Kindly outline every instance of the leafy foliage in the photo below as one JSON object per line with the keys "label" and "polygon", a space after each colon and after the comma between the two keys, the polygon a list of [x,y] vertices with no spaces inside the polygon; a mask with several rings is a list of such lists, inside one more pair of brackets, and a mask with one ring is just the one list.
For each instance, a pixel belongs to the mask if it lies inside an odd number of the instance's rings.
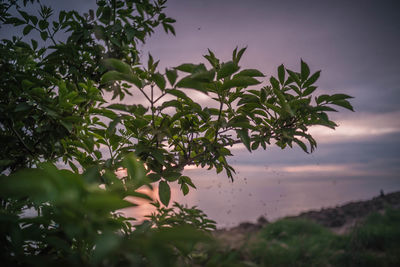
{"label": "leafy foliage", "polygon": [[[128,89],[124,87],[102,87],[97,85],[106,68],[100,62],[105,58],[113,57],[123,59],[129,64],[134,65],[138,63],[138,53],[136,46],[138,42],[144,42],[146,37],[153,33],[156,26],[162,25],[168,33],[174,30],[171,24],[175,21],[161,12],[165,7],[165,1],[161,0],[153,3],[146,1],[97,1],[97,12],[92,10],[82,15],[75,11],[62,11],[56,16],[50,7],[40,5],[38,15],[29,14],[15,1],[2,1],[1,5],[0,22],[23,28],[24,38],[14,36],[11,40],[3,39],[0,48],[1,54],[0,69],[1,73],[0,88],[1,100],[0,104],[1,124],[1,141],[9,146],[2,146],[0,171],[8,169],[15,170],[24,166],[31,166],[43,159],[55,160],[61,157],[78,157],[84,166],[95,163],[77,153],[70,154],[70,146],[76,148],[80,146],[94,156],[94,144],[87,132],[87,126],[97,124],[90,117],[97,105],[104,102],[102,90],[112,90],[123,98]],[[25,42],[34,31],[40,34],[42,41],[33,39],[29,43]],[[29,1],[24,1],[23,6],[27,6]],[[87,144],[81,143],[84,138]]]}
{"label": "leafy foliage", "polygon": [[[300,73],[279,66],[277,78],[270,76],[267,85],[261,86],[265,75],[257,69],[241,69],[239,64],[246,48],[233,50],[232,60],[222,62],[210,49],[204,57],[210,65],[187,63],[162,71],[158,70],[158,63],[150,54],[146,65],[142,61],[137,45],[144,42],[160,26],[168,33],[176,34],[173,27],[174,20],[163,13],[167,1],[105,0],[96,1],[97,9],[81,14],[76,11],[61,11],[57,14],[50,8],[35,0],[13,1],[0,2],[0,20],[2,25],[12,26],[19,35],[0,41],[0,136],[1,144],[0,169],[2,186],[0,193],[1,207],[2,257],[11,265],[50,265],[56,261],[71,265],[136,265],[170,266],[189,262],[195,256],[191,253],[196,243],[210,240],[204,232],[215,228],[215,224],[196,208],[188,208],[174,203],[175,209],[168,209],[171,198],[170,183],[178,182],[184,196],[197,187],[190,177],[182,175],[184,167],[190,165],[223,171],[232,179],[235,171],[228,161],[232,145],[242,143],[250,152],[273,143],[283,148],[297,144],[306,152],[314,151],[317,143],[308,132],[309,127],[320,124],[334,129],[337,125],[326,115],[337,106],[352,110],[348,95],[341,94],[313,96],[320,71],[312,74],[307,64],[301,60]],[[124,200],[128,196],[153,200],[148,196],[137,191],[140,187],[158,186],[159,198],[164,207],[155,201],[158,212],[149,216],[150,220],[134,227],[128,218],[118,215],[118,209],[134,205]],[[193,90],[209,96],[211,105],[201,105],[191,99]],[[146,103],[127,103],[128,96],[143,97]],[[29,4],[38,9],[37,13],[27,13]],[[127,173],[118,178],[114,172],[125,169]]]}
{"label": "leafy foliage", "polygon": [[[330,229],[309,220],[294,218],[286,218],[267,224],[259,230],[242,228],[234,228],[230,230],[216,233],[216,242],[212,244],[206,244],[193,258],[193,262],[201,266],[398,266],[399,260],[399,242],[400,238],[398,226],[400,219],[400,211],[394,207],[389,207],[384,211],[372,213],[342,234],[336,234]],[[235,238],[225,238],[230,235],[235,235]]]}
{"label": "leafy foliage", "polygon": [[340,235],[335,234],[330,230],[310,221],[294,219],[284,219],[268,225],[257,234],[259,239],[251,244],[247,244],[251,251],[246,256],[242,254],[236,262],[237,265],[240,261],[240,258],[245,258],[258,266],[323,266],[327,265],[334,266],[397,266],[400,260],[398,243],[400,239],[399,230],[397,226],[400,221],[400,211],[388,207],[383,214],[378,213],[374,213],[368,216],[365,221],[360,222],[346,234]]}
{"label": "leafy foliage", "polygon": [[[242,55],[245,49],[235,50],[231,61],[221,63],[210,50],[205,57],[212,66],[209,70],[204,64],[182,64],[172,70],[167,69],[164,75],[156,71],[157,63],[150,57],[147,69],[130,68],[121,61],[114,60],[106,62],[112,69],[103,75],[103,83],[123,81],[130,83],[139,90],[148,102],[148,106],[119,104],[108,107],[120,111],[114,118],[108,117],[123,128],[122,132],[134,140],[125,140],[128,147],[134,147],[136,152],[151,170],[154,181],[159,181],[161,201],[167,205],[169,201],[169,190],[166,183],[178,180],[182,186],[182,190],[186,194],[191,183],[187,178],[179,178],[184,166],[193,165],[217,169],[217,173],[225,170],[228,176],[233,179],[234,168],[227,163],[227,157],[232,155],[229,149],[233,144],[243,143],[250,152],[260,147],[265,148],[273,142],[282,148],[296,144],[306,152],[312,152],[318,144],[308,132],[309,127],[320,124],[334,129],[337,125],[329,119],[327,112],[336,111],[332,106],[347,106],[352,109],[347,99],[352,98],[346,94],[323,95],[312,98],[311,93],[317,88],[314,84],[320,72],[309,75],[309,69],[306,63],[301,61],[302,74],[294,72],[281,65],[278,69],[279,80],[272,75],[269,80],[270,84],[258,89],[245,90],[247,87],[262,83],[257,78],[265,76],[259,71],[252,69],[240,70],[238,55]],[[208,95],[211,101],[215,101],[219,108],[199,105],[188,96],[188,89],[193,89]],[[168,97],[173,97],[173,100],[162,100]],[[183,76],[176,83],[176,77]],[[168,79],[170,87],[165,85]],[[308,141],[308,148],[304,141]],[[147,111],[149,115],[143,115]]]}
{"label": "leafy foliage", "polygon": [[157,211],[148,216],[151,222],[158,228],[180,226],[185,225],[189,225],[193,226],[197,229],[200,229],[206,231],[216,230],[216,222],[207,218],[207,216],[200,210],[195,207],[189,208],[178,203],[174,201],[173,208],[167,208],[163,207],[158,203],[153,203],[157,209]]}
{"label": "leafy foliage", "polygon": [[[188,256],[194,245],[199,242],[208,242],[210,237],[201,232],[202,228],[194,224],[170,224],[174,227],[165,228],[161,227],[155,228],[148,221],[134,226],[131,222],[132,218],[126,218],[118,210],[137,205],[124,200],[128,196],[151,200],[150,196],[133,191],[145,179],[144,172],[140,177],[140,164],[129,167],[130,162],[138,162],[134,156],[130,155],[123,161],[134,178],[122,181],[111,172],[100,173],[96,168],[89,169],[83,174],[77,174],[67,170],[59,170],[53,165],[46,163],[37,168],[21,170],[8,176],[2,176],[0,181],[3,185],[0,190],[2,209],[0,214],[1,222],[1,258],[7,266],[52,266],[55,262],[66,265],[108,266],[131,265],[174,266]],[[104,181],[105,187],[101,189],[98,181]]]}

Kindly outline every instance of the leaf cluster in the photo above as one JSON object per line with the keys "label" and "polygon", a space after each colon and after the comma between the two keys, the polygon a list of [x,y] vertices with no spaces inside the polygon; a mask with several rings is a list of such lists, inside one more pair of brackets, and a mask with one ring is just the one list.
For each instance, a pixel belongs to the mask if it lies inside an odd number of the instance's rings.
{"label": "leaf cluster", "polygon": [[[46,163],[37,168],[25,169],[6,176],[1,176],[0,181],[3,185],[0,190],[1,206],[0,218],[1,224],[0,229],[1,257],[5,266],[51,266],[56,262],[63,265],[108,266],[134,265],[145,266],[174,266],[188,256],[194,245],[200,242],[207,242],[210,238],[199,230],[195,225],[181,224],[166,228],[154,228],[147,222],[133,226],[131,222],[132,218],[126,218],[118,210],[137,205],[123,199],[127,196],[152,200],[148,195],[136,192],[132,189],[145,182],[143,167],[134,156],[130,155],[123,161],[129,173],[135,179],[122,181],[111,172],[103,173],[93,167],[82,174],[77,174],[70,171],[57,169],[54,165]],[[100,188],[98,180],[103,181],[104,189]]]}
{"label": "leaf cluster", "polygon": [[[251,86],[260,85],[265,75],[256,69],[241,69],[238,62],[246,49],[235,49],[231,61],[221,62],[211,50],[205,57],[212,67],[208,68],[203,64],[184,63],[174,68],[166,69],[163,74],[157,71],[157,63],[150,55],[147,68],[138,66],[132,67],[120,60],[110,59],[105,62],[110,70],[103,75],[102,82],[105,86],[120,83],[127,83],[143,96],[148,103],[147,107],[140,105],[114,104],[108,107],[119,112],[107,117],[113,120],[112,125],[119,123],[121,136],[128,135],[132,140],[127,140],[128,146],[134,148],[137,154],[146,164],[150,171],[149,176],[154,182],[159,181],[160,201],[167,206],[170,198],[169,182],[178,181],[184,194],[188,194],[189,186],[195,188],[189,177],[182,176],[182,169],[189,164],[201,167],[215,168],[217,173],[225,170],[229,178],[233,179],[234,170],[227,160],[232,154],[230,149],[233,145],[242,143],[250,152],[261,147],[265,150],[268,145],[275,144],[283,149],[287,146],[291,147],[295,144],[308,153],[313,151],[317,145],[316,140],[307,132],[311,126],[322,125],[333,129],[338,125],[329,119],[327,112],[336,112],[335,106],[343,107],[352,110],[352,106],[348,101],[351,96],[340,94],[313,96],[320,71],[311,74],[308,65],[302,60],[300,72],[295,72],[280,65],[277,71],[277,79],[273,75],[269,79],[269,84],[258,89],[247,89]],[[216,107],[198,104],[190,96],[190,90],[198,91],[208,96],[210,100]]]}

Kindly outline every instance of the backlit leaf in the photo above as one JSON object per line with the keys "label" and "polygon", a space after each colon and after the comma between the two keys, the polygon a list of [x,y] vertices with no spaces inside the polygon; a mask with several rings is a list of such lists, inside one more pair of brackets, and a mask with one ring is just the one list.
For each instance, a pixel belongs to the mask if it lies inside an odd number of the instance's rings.
{"label": "backlit leaf", "polygon": [[239,69],[238,65],[231,61],[225,63],[224,62],[219,70],[218,69],[217,75],[217,79],[220,79],[231,76],[234,73]]}
{"label": "backlit leaf", "polygon": [[311,94],[318,88],[315,86],[310,86],[308,87],[303,91],[302,96],[306,96]]}
{"label": "backlit leaf", "polygon": [[48,37],[48,33],[44,31],[40,32],[40,35],[43,41],[46,41]]}
{"label": "backlit leaf", "polygon": [[305,82],[308,77],[310,73],[310,70],[307,64],[302,60],[301,61],[301,80]]}
{"label": "backlit leaf", "polygon": [[119,71],[117,72],[128,74],[132,74],[132,70],[130,66],[126,63],[121,60],[116,59],[112,58],[110,58],[102,61],[103,65],[109,69]]}
{"label": "backlit leaf", "polygon": [[[292,71],[287,69],[288,70],[286,70],[292,80],[295,81],[295,82],[299,87],[301,84],[298,74]],[[308,87],[306,86],[304,85],[304,87]]]}
{"label": "backlit leaf", "polygon": [[205,88],[204,83],[198,81],[188,76],[189,77],[185,77],[179,81],[176,85],[176,87],[185,88],[195,89],[200,91],[206,93],[206,89]]}
{"label": "backlit leaf", "polygon": [[169,186],[167,182],[165,181],[160,181],[159,186],[159,197],[161,202],[166,206],[168,206],[170,199],[171,195],[171,191]]}
{"label": "backlit leaf", "polygon": [[278,68],[278,76],[279,82],[283,85],[285,81],[285,68],[283,64],[281,64]]}
{"label": "backlit leaf", "polygon": [[265,75],[258,70],[256,69],[245,69],[241,71],[234,76],[241,76],[258,77],[265,77]]}
{"label": "backlit leaf", "polygon": [[166,82],[164,78],[161,74],[157,72],[158,73],[154,73],[153,76],[152,75],[154,81],[161,90],[164,90],[166,85]]}
{"label": "backlit leaf", "polygon": [[236,130],[237,133],[239,137],[248,150],[250,153],[251,151],[250,143],[250,139],[249,135],[248,130],[244,129],[243,129]]}
{"label": "backlit leaf", "polygon": [[332,101],[332,104],[343,107],[352,111],[354,111],[354,110],[351,104],[346,100],[338,100],[336,101]]}
{"label": "backlit leaf", "polygon": [[172,69],[166,69],[166,74],[167,78],[171,85],[172,87],[175,83],[176,81],[178,74],[177,76],[177,71],[174,69],[170,70]]}
{"label": "backlit leaf", "polygon": [[182,64],[176,67],[175,68],[175,69],[180,71],[189,73],[193,73],[198,66],[198,65],[193,64],[189,63],[184,63],[186,64]]}
{"label": "backlit leaf", "polygon": [[315,83],[318,79],[320,75],[320,71],[315,72],[303,85],[303,88],[306,88]]}
{"label": "backlit leaf", "polygon": [[345,99],[353,98],[354,97],[344,94],[333,94],[335,95],[331,95],[329,98],[329,101],[346,100]]}
{"label": "backlit leaf", "polygon": [[30,25],[26,25],[28,26],[25,26],[23,30],[23,34],[26,35],[30,33],[30,32],[34,27]]}
{"label": "backlit leaf", "polygon": [[222,86],[223,91],[224,90],[236,87],[247,87],[247,86],[260,84],[262,82],[260,82],[254,78],[246,76],[237,76],[235,77],[234,77],[230,80],[225,81]]}

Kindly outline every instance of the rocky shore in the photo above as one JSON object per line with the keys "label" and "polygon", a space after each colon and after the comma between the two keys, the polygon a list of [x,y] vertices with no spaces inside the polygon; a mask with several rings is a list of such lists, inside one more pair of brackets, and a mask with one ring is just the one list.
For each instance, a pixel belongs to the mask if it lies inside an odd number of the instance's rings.
{"label": "rocky shore", "polygon": [[[370,214],[374,212],[383,212],[388,207],[396,209],[400,209],[400,192],[395,192],[387,194],[382,192],[379,196],[372,198],[371,200],[351,202],[343,205],[331,208],[326,208],[316,211],[310,211],[304,212],[296,216],[290,216],[285,218],[294,219],[305,219],[310,220],[329,228],[336,233],[341,234],[345,233],[354,226],[359,223]],[[240,246],[246,240],[254,233],[258,232],[263,226],[269,223],[264,217],[260,217],[256,223],[244,222],[235,227],[228,229],[220,229],[215,231],[214,235],[224,243],[234,247]]]}

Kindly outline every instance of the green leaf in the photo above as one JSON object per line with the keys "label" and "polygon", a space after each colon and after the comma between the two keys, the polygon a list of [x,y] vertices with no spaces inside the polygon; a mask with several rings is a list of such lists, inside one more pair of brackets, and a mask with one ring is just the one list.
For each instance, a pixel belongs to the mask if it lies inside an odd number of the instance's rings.
{"label": "green leaf", "polygon": [[271,76],[270,81],[271,84],[274,89],[279,90],[280,90],[279,82],[275,77]]}
{"label": "green leaf", "polygon": [[122,118],[120,117],[118,117],[116,118],[110,122],[108,128],[107,127],[107,132],[111,134],[112,132],[113,134],[113,132],[118,124],[118,122],[119,124]]}
{"label": "green leaf", "polygon": [[281,108],[274,104],[266,103],[265,102],[265,106],[266,106],[270,109],[277,113],[277,114],[281,115],[283,111]]}
{"label": "green leaf", "polygon": [[346,100],[338,100],[336,101],[332,101],[332,104],[343,107],[344,108],[348,109],[352,111],[354,111],[354,110],[351,104]]}
{"label": "green leaf", "polygon": [[182,64],[176,67],[175,68],[175,69],[183,72],[192,73],[195,71],[198,66],[198,65],[193,64],[189,63],[184,63],[186,64]]}
{"label": "green leaf", "polygon": [[79,172],[79,170],[73,162],[69,161],[69,163],[68,161],[69,165],[74,172],[78,174]]}
{"label": "green leaf", "polygon": [[114,103],[116,104],[112,104],[106,107],[109,109],[112,109],[121,111],[130,112],[134,112],[137,108],[137,106],[135,105],[129,105]]}
{"label": "green leaf", "polygon": [[237,76],[235,77],[234,77],[230,80],[225,81],[222,86],[223,91],[224,90],[236,87],[247,87],[247,86],[260,84],[262,82],[260,82],[254,78],[246,76]]}
{"label": "green leaf", "polygon": [[345,99],[353,98],[354,97],[344,94],[333,94],[335,95],[331,95],[329,98],[329,101],[346,100]]}
{"label": "green leaf", "polygon": [[181,185],[181,189],[184,195],[187,195],[189,192],[189,188],[187,184],[186,183],[182,183]]}
{"label": "green leaf", "polygon": [[312,109],[315,111],[329,111],[336,112],[338,111],[330,107],[326,106],[317,106]]}
{"label": "green leaf", "polygon": [[175,83],[176,81],[178,74],[177,76],[177,71],[175,69],[169,70],[171,69],[166,69],[166,74],[167,78],[171,85],[172,87]]}
{"label": "green leaf", "polygon": [[94,109],[91,111],[95,114],[98,114],[108,118],[111,119],[115,119],[117,117],[116,113],[108,109],[102,108],[100,109]]}
{"label": "green leaf", "polygon": [[30,19],[32,23],[36,26],[38,21],[38,18],[35,16],[29,16]]}
{"label": "green leaf", "polygon": [[159,197],[161,202],[167,207],[170,201],[171,193],[170,187],[166,181],[160,181],[159,186]]}
{"label": "green leaf", "polygon": [[260,91],[260,101],[261,103],[265,103],[267,97],[267,93],[265,88],[262,88]]}
{"label": "green leaf", "polygon": [[137,192],[133,191],[135,192],[129,192],[129,196],[131,196],[135,197],[140,198],[151,201],[154,199],[150,198],[152,197],[148,195],[143,193]]}
{"label": "green leaf", "polygon": [[319,98],[316,99],[316,103],[319,104],[325,101],[329,101],[330,97],[330,95],[324,94],[317,97]]}
{"label": "green leaf", "polygon": [[40,20],[39,23],[39,28],[42,30],[44,30],[48,27],[49,23],[45,20]]}
{"label": "green leaf", "polygon": [[138,188],[139,187],[145,183],[145,176],[146,172],[143,165],[133,153],[131,153],[126,156],[125,157],[122,163],[122,164],[126,169],[127,167],[127,172],[131,179],[135,181],[134,186],[134,187]]}
{"label": "green leaf", "polygon": [[257,150],[257,149],[259,146],[260,142],[256,141],[257,142],[253,142],[252,146],[251,144],[251,149],[253,150]]}
{"label": "green leaf", "polygon": [[[300,82],[298,74],[290,70],[286,69],[287,72],[292,80],[296,82],[295,83],[299,86],[301,86],[301,82]],[[306,87],[308,86],[304,86],[304,88]]]}
{"label": "green leaf", "polygon": [[142,88],[143,86],[142,82],[137,75],[133,74],[123,74],[121,75],[122,79],[123,80],[124,80],[135,85],[139,88]]}
{"label": "green leaf", "polygon": [[167,181],[172,182],[177,180],[181,175],[181,173],[172,171],[165,171],[162,173],[162,177],[164,177]]}
{"label": "green leaf", "polygon": [[66,15],[66,12],[65,11],[61,11],[59,14],[59,22],[62,22],[64,19]]}
{"label": "green leaf", "polygon": [[109,71],[102,76],[101,81],[102,84],[110,82],[120,81],[123,80],[131,83],[135,85],[139,88],[142,88],[142,82],[138,77],[137,75],[133,74],[125,74],[117,71],[111,70],[113,71]]}
{"label": "green leaf", "polygon": [[121,73],[117,71],[107,71],[101,78],[101,82],[102,84],[110,82],[118,81],[121,80]]}
{"label": "green leaf", "polygon": [[210,71],[205,70],[201,70],[196,72],[190,76],[193,79],[200,82],[205,82],[207,83],[212,82],[215,76],[215,71],[213,70],[208,70]]}
{"label": "green leaf", "polygon": [[106,194],[106,192],[98,192],[100,193],[96,193],[88,194],[87,198],[85,203],[89,209],[95,210],[108,211],[115,211],[119,209],[127,208],[128,207],[132,207],[133,205],[127,201],[122,199],[118,196],[116,195]]}
{"label": "green leaf", "polygon": [[99,19],[102,23],[108,25],[110,23],[112,12],[111,8],[109,6],[105,6],[103,9],[103,11],[101,17]]}
{"label": "green leaf", "polygon": [[163,76],[163,74],[162,76],[159,72],[152,74],[152,77],[157,86],[162,90],[164,90],[166,86],[166,82]]}
{"label": "green leaf", "polygon": [[14,111],[17,112],[26,111],[32,108],[31,107],[29,104],[28,104],[24,102],[21,102],[23,103],[19,103],[15,108]]}
{"label": "green leaf", "polygon": [[320,72],[322,71],[318,71],[316,72],[303,84],[303,88],[306,88],[315,83],[318,79],[320,75]]}
{"label": "green leaf", "polygon": [[240,49],[238,53],[236,53],[237,49],[236,47],[233,53],[233,61],[237,64],[238,64],[243,54],[247,48],[248,47],[245,47],[241,49],[241,51]]}
{"label": "green leaf", "polygon": [[271,84],[275,84],[277,86],[273,86],[273,90],[275,94],[278,98],[281,106],[284,110],[292,116],[294,116],[294,114],[292,110],[287,102],[287,101],[284,95],[279,88],[279,82],[273,77],[271,77],[270,82],[271,80]]}
{"label": "green leaf", "polygon": [[10,175],[9,177],[5,176],[0,176],[0,182],[4,185],[0,189],[0,197],[16,197],[28,196],[31,198],[39,198],[39,202],[42,198],[46,198],[47,194],[53,190],[54,190],[54,186],[48,178],[43,170],[39,169],[24,169]]}
{"label": "green leaf", "polygon": [[155,159],[156,159],[159,164],[163,165],[165,164],[163,151],[159,149],[151,149],[150,153],[154,158]]}
{"label": "green leaf", "polygon": [[185,88],[195,89],[205,93],[207,93],[206,89],[205,88],[204,83],[198,81],[189,76],[182,78],[176,85],[176,87]]}
{"label": "green leaf", "polygon": [[265,75],[258,70],[256,69],[245,69],[241,71],[234,76],[241,76],[258,77],[265,77]]}
{"label": "green leaf", "polygon": [[170,107],[175,107],[176,109],[180,109],[182,105],[179,101],[175,100],[169,100],[171,101],[166,101],[161,105],[161,109],[164,109]]}
{"label": "green leaf", "polygon": [[71,122],[60,120],[60,122],[64,127],[65,128],[69,131],[67,132],[71,132],[73,129],[73,124]]}
{"label": "green leaf", "polygon": [[281,64],[278,68],[278,77],[279,81],[281,84],[282,86],[285,82],[285,68],[283,64]]}
{"label": "green leaf", "polygon": [[13,24],[14,26],[18,26],[26,24],[26,21],[20,19],[15,17],[10,17],[12,18],[7,18],[5,22],[5,24]]}
{"label": "green leaf", "polygon": [[130,66],[126,63],[121,60],[116,59],[112,58],[110,58],[102,61],[103,65],[107,68],[111,70],[115,70],[121,73],[128,74],[132,74],[132,70]]}
{"label": "green leaf", "polygon": [[307,64],[302,60],[301,61],[301,79],[304,83],[308,77],[310,73],[310,70]]}
{"label": "green leaf", "polygon": [[311,94],[318,88],[315,86],[310,86],[308,87],[303,91],[302,96],[306,96]]}
{"label": "green leaf", "polygon": [[217,75],[217,79],[220,79],[231,76],[234,73],[238,70],[239,70],[239,66],[235,63],[231,61],[225,63],[224,62],[219,70],[218,69]]}
{"label": "green leaf", "polygon": [[31,38],[31,42],[33,50],[36,50],[38,46],[38,42],[36,40],[32,39]]}
{"label": "green leaf", "polygon": [[250,141],[250,139],[249,134],[247,129],[240,129],[235,131],[237,132],[237,133],[239,137],[248,150],[251,152]]}
{"label": "green leaf", "polygon": [[186,183],[187,184],[193,188],[197,189],[196,188],[196,187],[193,183],[190,177],[186,176],[182,176],[181,175],[180,180],[182,183]]}
{"label": "green leaf", "polygon": [[157,173],[150,173],[146,176],[150,179],[151,182],[155,182],[160,180],[161,179],[161,175]]}
{"label": "green leaf", "polygon": [[295,137],[294,142],[296,142],[299,146],[300,147],[301,147],[304,152],[309,153],[306,145],[301,141],[296,138]]}
{"label": "green leaf", "polygon": [[92,153],[94,153],[97,159],[101,159],[102,158],[102,154],[101,151],[97,150],[96,150]]}
{"label": "green leaf", "polygon": [[35,85],[34,83],[28,80],[22,80],[21,84],[23,89],[25,89],[23,90],[29,89]]}
{"label": "green leaf", "polygon": [[122,244],[122,238],[117,234],[110,231],[106,231],[108,232],[102,233],[97,237],[93,252],[92,253],[91,258],[93,262],[94,265],[100,265],[100,262],[105,259],[108,255],[112,255],[113,252],[118,250],[120,245],[121,242]]}
{"label": "green leaf", "polygon": [[30,16],[28,15],[29,14],[21,10],[18,10],[18,11],[25,20],[27,22],[29,22]]}
{"label": "green leaf", "polygon": [[210,64],[215,68],[217,68],[218,65],[219,67],[219,60],[216,58],[214,53],[209,49],[208,50],[209,54],[207,55],[202,56],[207,59]]}
{"label": "green leaf", "polygon": [[169,94],[173,95],[179,98],[185,99],[186,100],[190,100],[190,101],[192,100],[188,97],[187,96],[185,93],[179,90],[175,89],[173,89],[165,91]]}
{"label": "green leaf", "polygon": [[40,32],[40,35],[43,41],[46,41],[48,37],[48,33],[44,31]]}
{"label": "green leaf", "polygon": [[23,35],[28,35],[30,32],[34,27],[30,25],[28,25],[24,27],[23,31]]}

